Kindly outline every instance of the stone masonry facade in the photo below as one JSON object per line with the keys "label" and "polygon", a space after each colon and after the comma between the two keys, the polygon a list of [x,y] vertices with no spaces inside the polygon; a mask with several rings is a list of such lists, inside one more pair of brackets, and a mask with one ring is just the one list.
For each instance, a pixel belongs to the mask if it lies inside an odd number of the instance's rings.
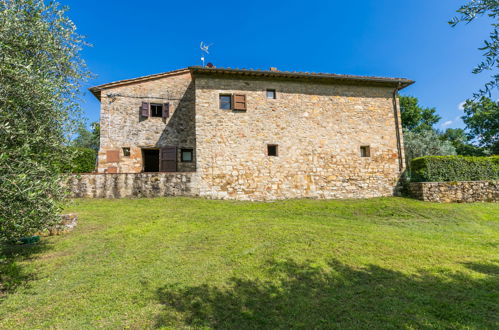
{"label": "stone masonry facade", "polygon": [[[189,173],[190,188],[186,194],[218,199],[263,200],[295,198],[363,198],[394,195],[404,163],[399,109],[395,91],[413,82],[405,79],[286,73],[266,71],[194,68],[98,86],[90,90],[101,100],[101,148],[99,152],[98,173],[142,173],[145,169],[144,150],[162,148],[166,146],[176,146],[176,171]],[[169,104],[169,116],[165,118],[140,116],[143,103]],[[192,161],[184,162],[181,153],[186,148],[192,150]],[[222,109],[222,95],[232,99],[230,108]],[[244,103],[244,109],[237,109],[237,102]],[[123,148],[129,148],[130,156],[125,156]]]}
{"label": "stone masonry facade", "polygon": [[[194,88],[191,76],[188,72],[181,71],[156,79],[111,87],[102,92],[100,97],[101,105],[101,113],[100,117],[101,131],[100,149],[98,155],[98,173],[139,173],[143,171],[143,149],[153,149],[168,145],[176,146],[179,154],[182,148],[193,149],[195,158],[195,117]],[[160,104],[169,103],[169,114],[168,118],[140,116],[140,108],[143,102]],[[178,162],[178,171],[183,172],[195,171],[195,162]],[[130,155],[125,157],[123,148],[130,148]]]}

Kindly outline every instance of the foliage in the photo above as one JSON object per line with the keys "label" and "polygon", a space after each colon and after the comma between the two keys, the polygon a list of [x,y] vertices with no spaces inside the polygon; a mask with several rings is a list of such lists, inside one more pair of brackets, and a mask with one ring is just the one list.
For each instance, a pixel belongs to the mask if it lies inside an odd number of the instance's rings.
{"label": "foliage", "polygon": [[415,182],[430,182],[453,181],[467,181],[490,180],[499,180],[499,156],[485,157],[448,156],[447,156],[430,156],[413,159],[411,163],[411,180]]}
{"label": "foliage", "polygon": [[484,147],[480,147],[476,146],[471,143],[470,136],[465,134],[464,130],[448,128],[445,132],[435,131],[432,127],[442,118],[436,112],[436,108],[424,108],[418,104],[418,99],[414,97],[404,96],[400,96],[400,109],[405,142],[407,163],[409,164],[412,158],[430,155],[452,155],[456,153],[460,155],[479,156],[487,155],[488,149]]}
{"label": "foliage", "polygon": [[456,128],[448,128],[443,132],[439,134],[441,140],[445,141],[449,141],[454,147],[457,155],[470,156],[486,156],[489,154],[489,150],[485,148],[476,146],[469,142],[469,138],[464,129]]}
{"label": "foliage", "polygon": [[402,126],[406,130],[418,132],[429,130],[431,130],[434,124],[435,124],[442,118],[436,114],[436,108],[425,108],[419,105],[417,97],[405,96],[400,96],[399,98]]}
{"label": "foliage", "polygon": [[441,139],[436,131],[432,130],[412,131],[404,130],[404,138],[405,156],[408,167],[410,167],[411,160],[418,157],[434,155],[456,155],[456,150],[450,141],[446,141]]}
{"label": "foliage", "polygon": [[61,165],[70,163],[72,155],[64,146],[72,134],[79,116],[79,108],[77,100],[81,80],[88,76],[84,63],[79,57],[79,53],[84,43],[79,35],[75,33],[76,27],[65,15],[65,9],[61,9],[57,3],[44,4],[43,0],[1,0],[0,5],[0,204],[0,240],[11,239],[29,235],[44,228],[56,220],[65,193],[60,184],[61,177],[58,172]]}
{"label": "foliage", "polygon": [[77,136],[71,143],[72,146],[76,147],[93,149],[96,152],[98,152],[100,143],[100,125],[97,121],[91,124],[91,132],[83,124],[79,127],[77,132]]}
{"label": "foliage", "polygon": [[499,9],[499,0],[473,0],[468,2],[457,10],[459,16],[453,18],[449,23],[453,27],[462,22],[469,23],[479,16],[487,15],[492,21],[492,32],[490,32],[489,39],[484,41],[484,45],[479,49],[484,52],[485,59],[472,70],[475,75],[486,71],[491,71],[495,74],[492,75],[492,80],[486,83],[484,88],[475,93],[475,98],[488,94],[490,97],[491,91],[499,89],[499,74],[497,74],[497,70],[499,67],[499,33],[498,29]]}
{"label": "foliage", "polygon": [[465,103],[464,108],[465,115],[462,118],[467,127],[469,137],[475,139],[483,146],[490,149],[493,154],[499,154],[499,102],[492,101],[490,98],[485,97],[481,97],[479,101],[475,101],[469,100]]}
{"label": "foliage", "polygon": [[66,173],[87,173],[95,171],[96,159],[97,154],[95,150],[89,148],[71,147],[67,147],[68,152],[72,153],[74,156],[72,159],[71,163],[61,164],[61,172]]}
{"label": "foliage", "polygon": [[76,328],[139,329],[161,328],[176,329],[255,329],[284,328],[322,329],[494,329],[497,324],[498,271],[497,252],[499,203],[439,204],[400,198],[378,198],[362,200],[293,200],[270,203],[223,201],[188,198],[159,198],[155,199],[77,200],[65,211],[77,213],[81,219],[76,230],[66,236],[45,237],[39,245],[10,247],[4,251],[5,259],[0,264],[1,283],[5,288],[0,307],[0,329]]}

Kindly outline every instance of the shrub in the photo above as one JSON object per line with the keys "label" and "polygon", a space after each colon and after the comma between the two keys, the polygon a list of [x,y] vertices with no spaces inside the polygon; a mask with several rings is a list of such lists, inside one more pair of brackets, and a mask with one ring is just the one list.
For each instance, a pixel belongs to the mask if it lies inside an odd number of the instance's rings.
{"label": "shrub", "polygon": [[88,148],[68,147],[68,152],[73,154],[73,156],[70,164],[63,167],[61,172],[70,173],[86,173],[95,171],[96,154],[95,150]]}
{"label": "shrub", "polygon": [[460,181],[499,180],[499,156],[485,157],[457,156],[427,156],[413,159],[411,163],[411,181],[416,182]]}
{"label": "shrub", "polygon": [[429,156],[437,156],[456,155],[456,150],[450,141],[443,141],[435,130],[424,130],[415,132],[404,130],[404,138],[405,154],[408,167],[410,167],[411,160],[418,157]]}

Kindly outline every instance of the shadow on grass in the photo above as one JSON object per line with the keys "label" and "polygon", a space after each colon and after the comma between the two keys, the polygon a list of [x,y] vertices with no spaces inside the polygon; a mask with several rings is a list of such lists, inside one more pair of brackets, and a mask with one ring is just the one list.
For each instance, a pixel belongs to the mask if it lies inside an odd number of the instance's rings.
{"label": "shadow on grass", "polygon": [[[223,288],[207,285],[184,287],[177,285],[166,286],[156,290],[157,298],[164,307],[162,313],[156,318],[156,326],[191,327],[209,327],[221,329],[302,328],[407,328],[493,328],[497,326],[499,312],[497,304],[499,281],[497,277],[480,275],[474,278],[464,273],[448,273],[430,274],[422,272],[416,275],[409,275],[372,265],[365,268],[352,268],[333,259],[325,269],[309,263],[299,263],[288,261],[269,264],[272,281],[238,278],[232,278]],[[492,265],[466,264],[471,269],[491,270]]]}
{"label": "shadow on grass", "polygon": [[16,245],[0,245],[0,304],[7,294],[15,292],[18,287],[27,285],[32,280],[35,278],[35,274],[31,272],[26,271],[25,267],[21,265],[21,262],[29,260],[33,258],[42,252],[47,250],[49,247],[47,243],[41,242],[36,244]]}
{"label": "shadow on grass", "polygon": [[497,277],[495,278],[499,278],[499,263],[495,264],[489,263],[489,264],[469,263],[464,263],[464,265],[468,268],[480,273],[487,275],[491,275]]}

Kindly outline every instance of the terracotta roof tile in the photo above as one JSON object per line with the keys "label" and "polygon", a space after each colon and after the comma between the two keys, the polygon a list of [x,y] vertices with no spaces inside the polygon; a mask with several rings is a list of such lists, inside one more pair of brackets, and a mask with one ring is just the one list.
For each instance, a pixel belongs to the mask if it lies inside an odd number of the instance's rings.
{"label": "terracotta roof tile", "polygon": [[323,81],[340,82],[361,83],[378,84],[395,87],[401,89],[407,87],[415,82],[405,78],[396,78],[369,76],[365,76],[325,73],[288,71],[265,70],[257,69],[258,70],[250,69],[217,68],[215,67],[211,68],[198,66],[193,66],[186,68],[150,75],[129,79],[117,81],[88,88],[99,100],[101,90],[118,86],[150,80],[157,79],[173,75],[182,74],[189,72],[195,77],[196,74],[213,75],[251,76],[256,77],[282,79],[310,79]]}
{"label": "terracotta roof tile", "polygon": [[131,84],[132,83],[136,83],[149,80],[157,79],[173,75],[182,74],[190,72],[189,68],[185,68],[161,73],[143,76],[129,79],[121,80],[100,85],[89,88],[90,92],[100,100],[100,91],[105,89],[123,85]]}
{"label": "terracotta roof tile", "polygon": [[383,83],[391,85],[399,85],[401,89],[414,83],[414,81],[404,78],[379,77],[377,76],[365,76],[351,75],[327,73],[306,72],[288,71],[257,70],[222,68],[212,68],[196,66],[189,67],[191,73],[216,74],[220,74],[255,76],[261,76],[279,78],[315,78],[333,80],[356,81],[361,81],[375,83]]}

